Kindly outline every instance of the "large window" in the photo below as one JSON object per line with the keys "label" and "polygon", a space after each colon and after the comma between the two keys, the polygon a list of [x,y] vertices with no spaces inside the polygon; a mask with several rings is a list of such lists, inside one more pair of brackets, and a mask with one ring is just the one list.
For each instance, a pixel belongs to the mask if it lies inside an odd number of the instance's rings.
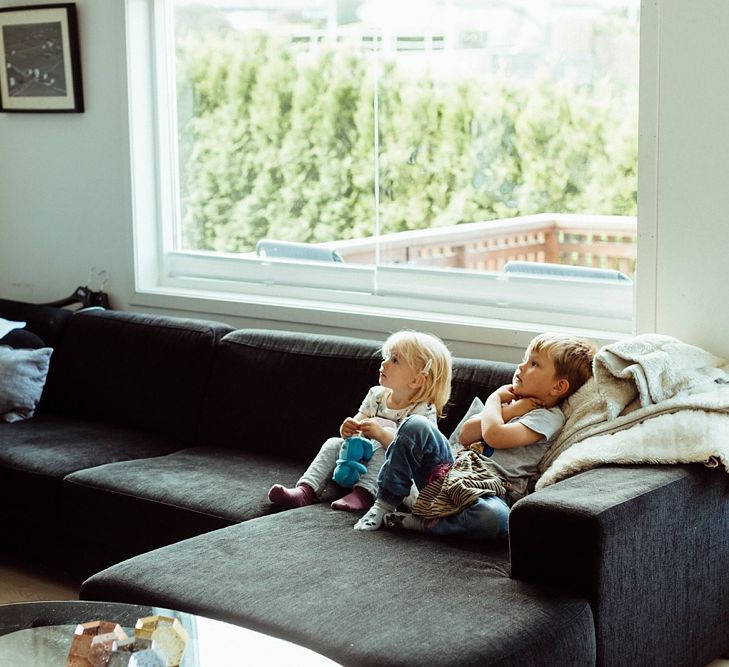
{"label": "large window", "polygon": [[[636,247],[638,50],[638,0],[272,0],[265,3],[242,0],[130,0],[130,34],[137,48],[129,50],[136,199],[156,202],[153,207],[137,204],[139,285],[276,300],[298,300],[341,309],[407,309],[413,312],[616,331],[631,330]],[[145,58],[153,64],[149,81],[140,77]],[[142,33],[148,36],[149,51],[138,48]]]}

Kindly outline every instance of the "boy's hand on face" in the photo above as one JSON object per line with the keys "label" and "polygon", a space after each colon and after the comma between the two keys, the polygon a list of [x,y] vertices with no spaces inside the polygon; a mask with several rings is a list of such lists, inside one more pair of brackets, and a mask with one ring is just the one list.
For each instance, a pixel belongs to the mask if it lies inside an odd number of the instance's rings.
{"label": "boy's hand on face", "polygon": [[513,391],[513,385],[509,384],[508,385],[504,385],[497,389],[494,393],[499,396],[499,398],[502,404],[509,403],[517,398]]}

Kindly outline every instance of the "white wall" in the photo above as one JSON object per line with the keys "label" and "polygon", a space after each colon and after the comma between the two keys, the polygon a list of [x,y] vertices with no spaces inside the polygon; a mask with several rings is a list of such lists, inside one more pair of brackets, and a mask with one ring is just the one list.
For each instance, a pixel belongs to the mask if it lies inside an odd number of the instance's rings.
{"label": "white wall", "polygon": [[673,0],[659,4],[661,26],[658,161],[657,219],[656,328],[729,358],[729,111],[729,51],[726,47],[726,37],[729,32],[729,4],[724,0],[703,0],[691,2]]}
{"label": "white wall", "polygon": [[[124,50],[124,0],[83,0],[77,3],[81,41],[82,74],[86,112],[79,114],[0,113],[0,144],[2,152],[0,171],[0,296],[35,301],[55,300],[69,295],[78,286],[87,284],[90,266],[106,268],[112,276],[106,287],[115,297],[120,306],[124,306],[130,293],[132,270],[126,95],[126,72]],[[12,1],[13,5],[34,3]]]}
{"label": "white wall", "polygon": [[[729,186],[729,88],[726,84],[729,54],[723,42],[729,31],[729,4],[724,0],[646,0],[646,11],[656,14],[660,28],[654,65],[642,70],[644,90],[654,90],[640,129],[649,136],[641,148],[641,221],[644,225],[638,290],[639,328],[669,333],[729,358],[729,310],[724,301],[729,280]],[[135,309],[130,303],[133,290],[132,243],[124,39],[124,0],[77,0],[86,111],[82,114],[0,114],[0,297],[37,301],[59,299],[86,283],[91,266],[107,269],[112,275],[106,287],[116,308]],[[231,312],[215,317],[237,326],[283,326],[287,323],[252,320]],[[484,346],[460,344],[453,349],[457,354],[495,356],[486,339]],[[500,358],[519,355],[502,344]],[[171,314],[210,314],[169,310]],[[33,3],[13,0],[12,5]],[[375,337],[372,331],[360,335]]]}

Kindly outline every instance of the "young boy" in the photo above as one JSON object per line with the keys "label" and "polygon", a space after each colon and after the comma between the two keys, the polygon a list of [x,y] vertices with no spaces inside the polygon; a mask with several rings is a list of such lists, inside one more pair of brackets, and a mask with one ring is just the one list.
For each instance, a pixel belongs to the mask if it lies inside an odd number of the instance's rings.
{"label": "young boy", "polygon": [[[512,384],[501,387],[488,397],[482,412],[464,422],[459,438],[463,449],[454,460],[448,441],[430,421],[414,416],[404,420],[387,452],[386,460],[378,475],[378,493],[374,506],[353,526],[357,530],[377,530],[384,524],[389,527],[402,527],[442,535],[458,535],[472,539],[492,541],[507,536],[509,506],[526,494],[529,481],[537,471],[538,463],[563,426],[565,419],[558,405],[578,389],[591,375],[595,347],[586,340],[562,334],[543,334],[534,338],[527,348],[523,361],[514,373]],[[413,481],[420,492],[412,514],[395,512],[396,508],[408,494]]]}

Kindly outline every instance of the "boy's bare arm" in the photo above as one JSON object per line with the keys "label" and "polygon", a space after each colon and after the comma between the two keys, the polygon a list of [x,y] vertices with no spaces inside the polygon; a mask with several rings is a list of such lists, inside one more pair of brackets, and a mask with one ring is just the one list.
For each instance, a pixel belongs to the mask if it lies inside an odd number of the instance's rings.
{"label": "boy's bare arm", "polygon": [[467,446],[480,441],[482,439],[481,428],[481,420],[480,413],[468,419],[462,426],[459,436],[459,443],[464,446]]}
{"label": "boy's bare arm", "polygon": [[[463,424],[459,437],[459,443],[463,446],[467,447],[472,444],[483,440],[495,448],[500,448],[522,446],[536,442],[543,436],[520,424],[507,424],[511,419],[522,415],[538,407],[542,407],[540,402],[532,398],[515,398],[509,385],[505,385],[495,392],[499,397],[499,404],[502,418],[496,423],[502,427],[509,426],[505,431],[508,435],[508,441],[515,444],[501,445],[494,445],[488,440],[485,434],[482,419],[486,410],[481,413],[470,418]],[[522,428],[512,428],[517,426],[522,426]]]}
{"label": "boy's bare arm", "polygon": [[542,434],[538,433],[519,422],[507,423],[516,416],[520,416],[540,406],[540,404],[536,399],[524,398],[517,399],[512,392],[510,385],[505,385],[491,394],[486,401],[484,409],[480,415],[481,437],[489,445],[495,449],[520,447],[536,443],[543,438]]}

